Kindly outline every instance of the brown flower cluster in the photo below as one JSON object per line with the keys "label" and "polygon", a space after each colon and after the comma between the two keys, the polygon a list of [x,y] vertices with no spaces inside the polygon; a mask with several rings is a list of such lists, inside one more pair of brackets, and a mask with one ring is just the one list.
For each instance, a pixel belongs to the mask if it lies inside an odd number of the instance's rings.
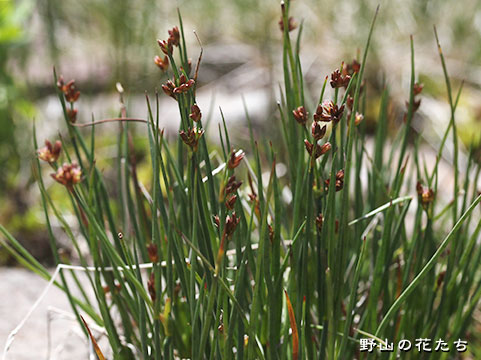
{"label": "brown flower cluster", "polygon": [[195,82],[194,79],[187,79],[185,75],[183,73],[179,78],[178,84],[176,87],[175,80],[169,80],[165,83],[167,84],[162,84],[162,88],[165,94],[175,99],[177,94],[181,94],[185,93],[194,86]]}
{"label": "brown flower cluster", "polygon": [[155,302],[156,298],[155,280],[155,276],[153,270],[150,275],[149,279],[147,283],[148,289],[149,294],[153,302]]}
{"label": "brown flower cluster", "polygon": [[236,178],[235,175],[233,175],[228,179],[227,183],[225,187],[225,191],[226,195],[228,195],[234,193],[239,189],[242,184],[242,181],[236,182]]}
{"label": "brown flower cluster", "polygon": [[[335,188],[336,192],[337,192],[343,189],[344,183],[344,170],[342,169],[336,173],[335,180]],[[329,188],[330,180],[329,178],[325,180],[325,191],[327,192]]]}
{"label": "brown flower cluster", "polygon": [[75,84],[75,80],[71,80],[66,84],[62,75],[58,78],[57,85],[58,89],[62,92],[64,96],[66,101],[72,104],[72,107],[67,109],[67,116],[71,123],[75,123],[77,118],[77,109],[73,108],[73,104],[79,99],[80,93],[77,88]]}
{"label": "brown flower cluster", "polygon": [[350,63],[344,64],[342,71],[342,72],[344,76],[349,75],[352,77],[353,74],[355,73],[359,73],[361,66],[361,65],[356,59],[352,59],[354,60]]}
{"label": "brown flower cluster", "polygon": [[341,120],[343,113],[344,109],[344,105],[340,106],[340,107],[336,104],[331,101],[327,102],[322,103],[324,104],[319,104],[314,115],[314,120],[324,122],[332,122],[334,126]]}
{"label": "brown flower cluster", "polygon": [[49,163],[53,163],[57,161],[61,152],[62,144],[58,139],[53,146],[49,140],[45,140],[45,147],[41,148],[37,150],[37,154],[38,158]]}
{"label": "brown flower cluster", "polygon": [[233,210],[237,199],[236,191],[238,190],[242,183],[241,181],[237,182],[236,181],[235,175],[232,175],[228,180],[223,190],[225,194],[225,204],[227,209],[229,210]]}
{"label": "brown flower cluster", "polygon": [[197,104],[193,104],[191,107],[191,112],[189,116],[194,122],[198,122],[201,120],[202,116],[201,110],[200,109]]}
{"label": "brown flower cluster", "polygon": [[309,113],[308,113],[304,107],[305,106],[300,106],[293,110],[292,112],[295,119],[300,125],[305,126],[307,122]]}
{"label": "brown flower cluster", "polygon": [[158,44],[162,51],[165,55],[171,55],[173,51],[173,47],[175,46],[179,46],[180,38],[180,34],[179,30],[177,26],[176,26],[170,30],[168,30],[169,38],[166,40],[157,40]]}
{"label": "brown flower cluster", "polygon": [[319,123],[319,122],[314,121],[312,125],[311,132],[313,137],[316,142],[324,137],[326,132],[327,126],[325,125],[321,127]]}
{"label": "brown flower cluster", "polygon": [[165,56],[162,58],[158,56],[155,56],[154,58],[154,62],[162,71],[166,71],[167,70],[169,65],[169,61],[167,56]]}
{"label": "brown flower cluster", "polygon": [[80,93],[77,89],[75,84],[75,80],[71,80],[67,83],[64,82],[63,76],[60,76],[57,82],[57,86],[59,89],[64,95],[67,102],[72,103],[77,101],[80,95]]}
{"label": "brown flower cluster", "polygon": [[186,131],[180,130],[179,134],[182,140],[186,145],[190,146],[193,151],[195,152],[197,151],[199,139],[201,138],[204,133],[204,130],[200,128],[196,127],[191,128],[189,127]]}
{"label": "brown flower cluster", "polygon": [[422,206],[425,211],[428,211],[430,205],[434,200],[435,195],[433,190],[431,188],[425,187],[422,185],[420,181],[418,181],[416,186],[416,190],[418,195],[418,198]]}
{"label": "brown flower cluster", "polygon": [[159,260],[158,252],[158,248],[156,244],[152,243],[151,243],[147,245],[147,250],[149,258],[152,263],[157,263]]}
{"label": "brown flower cluster", "polygon": [[316,225],[320,233],[322,230],[324,219],[323,214],[321,213],[320,212],[316,218]]}
{"label": "brown flower cluster", "polygon": [[[327,142],[323,145],[322,146],[316,143],[312,145],[307,139],[303,142],[305,143],[305,147],[307,151],[310,156],[314,156],[314,159],[316,159],[328,152],[331,148],[332,147],[330,143],[328,142]],[[313,153],[314,150],[314,155]]]}
{"label": "brown flower cluster", "polygon": [[332,88],[343,88],[341,87],[347,88],[348,85],[351,79],[351,76],[346,73],[341,73],[340,69],[336,69],[331,75],[331,77],[330,84]]}
{"label": "brown flower cluster", "polygon": [[232,149],[231,152],[229,160],[227,164],[227,165],[229,169],[235,169],[240,163],[245,156],[245,154],[242,150],[239,154],[235,149]]}
{"label": "brown flower cluster", "polygon": [[[290,32],[297,28],[297,26],[298,26],[293,17],[289,17],[287,22],[288,24],[288,31]],[[284,21],[282,15],[281,18],[278,23],[281,31],[284,32]]]}
{"label": "brown flower cluster", "polygon": [[[415,83],[413,87],[414,98],[413,105],[413,113],[417,111],[419,108],[421,103],[421,99],[417,98],[418,95],[420,95],[423,89],[424,85],[419,83]],[[409,108],[409,103],[410,102],[406,101],[406,108],[410,109]]]}
{"label": "brown flower cluster", "polygon": [[[348,95],[347,98],[346,102],[348,110],[347,117],[348,119],[351,116],[353,107],[354,99],[352,96]],[[364,120],[364,115],[356,111],[354,122],[354,125],[357,126]]]}
{"label": "brown flower cluster", "polygon": [[56,173],[51,174],[52,178],[56,181],[68,188],[72,188],[74,184],[78,184],[81,180],[82,172],[78,164],[74,162],[70,163],[72,164],[65,163],[60,167],[58,168]]}
{"label": "brown flower cluster", "polygon": [[226,219],[225,228],[224,230],[226,235],[228,238],[231,237],[240,221],[240,217],[237,217],[237,216],[234,210],[231,215],[227,215]]}

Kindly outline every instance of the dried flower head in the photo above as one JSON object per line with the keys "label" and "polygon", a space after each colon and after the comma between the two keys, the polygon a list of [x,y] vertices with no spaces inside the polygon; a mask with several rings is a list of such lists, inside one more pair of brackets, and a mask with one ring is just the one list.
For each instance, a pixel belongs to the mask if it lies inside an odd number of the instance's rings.
{"label": "dried flower head", "polygon": [[159,260],[158,252],[158,248],[156,244],[152,243],[151,243],[147,245],[147,250],[149,258],[152,263],[157,263]]}
{"label": "dried flower head", "polygon": [[[419,109],[421,103],[421,99],[414,99],[413,102],[413,107],[412,111],[415,112]],[[409,109],[409,102],[407,101],[404,103],[406,104],[406,108]]]}
{"label": "dried flower head", "polygon": [[240,162],[241,162],[245,155],[244,151],[240,150],[236,152],[234,148],[233,150],[232,148],[229,160],[227,164],[228,168],[230,169],[234,169],[239,166]]}
{"label": "dried flower head", "polygon": [[214,224],[217,227],[215,228],[219,228],[220,224],[220,219],[218,215],[213,215],[212,217]]}
{"label": "dried flower head", "polygon": [[345,75],[341,73],[339,69],[336,69],[331,75],[331,79],[330,84],[332,88],[340,88],[342,87],[347,88],[348,85],[351,79],[351,76],[346,74]]}
{"label": "dried flower head", "polygon": [[268,225],[269,239],[272,245],[274,239],[275,231],[274,233],[274,229],[269,223]]}
{"label": "dried flower head", "polygon": [[80,95],[80,93],[77,89],[75,84],[75,80],[71,80],[67,83],[65,84],[62,76],[60,76],[57,82],[57,87],[58,87],[60,91],[62,91],[65,97],[66,101],[72,103],[77,101]]}
{"label": "dried flower head", "polygon": [[58,139],[53,146],[49,140],[45,140],[45,147],[42,148],[37,150],[37,155],[39,159],[45,161],[49,163],[53,163],[57,161],[59,157],[61,150],[62,144]]}
{"label": "dried flower head", "polygon": [[356,112],[356,113],[354,121],[355,126],[358,126],[364,119],[364,115],[360,113]]}
{"label": "dried flower head", "polygon": [[[342,169],[336,173],[335,182],[335,188],[336,192],[337,192],[343,189],[344,181],[344,170]],[[329,188],[330,180],[329,178],[325,180],[325,191],[327,192]]]}
{"label": "dried flower head", "polygon": [[[288,24],[288,31],[290,32],[297,28],[297,26],[298,26],[293,17],[289,17],[287,22]],[[284,32],[284,20],[282,16],[279,22],[278,23],[281,31]]]}
{"label": "dried flower head", "polygon": [[154,62],[162,71],[166,71],[167,70],[169,65],[169,61],[167,56],[164,56],[164,58],[162,58],[159,56],[155,56],[154,58]]}
{"label": "dried flower head", "polygon": [[415,96],[419,95],[419,93],[420,95],[423,89],[424,85],[425,84],[421,84],[416,82],[413,87],[413,91]]}
{"label": "dried flower head", "polygon": [[300,106],[292,112],[295,119],[298,123],[304,126],[306,125],[308,118],[308,113],[304,107],[305,106]]}
{"label": "dried flower head", "polygon": [[157,42],[163,53],[166,55],[172,54],[173,48],[172,44],[170,42],[163,40],[157,40]]}
{"label": "dried flower head", "polygon": [[193,79],[186,80],[188,79],[186,77],[183,73],[179,78],[179,86],[175,87],[173,91],[174,94],[178,94],[187,92],[188,90],[194,86],[195,82]]}
{"label": "dried flower head", "polygon": [[82,173],[80,168],[77,163],[73,162],[71,164],[65,163],[60,167],[58,169],[56,173],[51,174],[52,178],[56,181],[65,186],[71,189],[73,185],[78,184],[81,180]]}
{"label": "dried flower head", "polygon": [[[315,144],[315,151],[314,158],[316,159],[320,157],[322,155],[328,152],[331,148],[331,143],[327,142],[323,145]],[[310,156],[312,156],[314,145],[310,143],[306,138],[304,142],[306,149]]]}
{"label": "dried flower head", "polygon": [[324,219],[322,213],[318,213],[320,214],[316,217],[316,225],[319,231],[319,232],[323,230],[322,229]]}
{"label": "dried flower head", "polygon": [[200,110],[200,109],[197,104],[193,104],[191,107],[191,112],[189,116],[193,121],[197,122],[201,120],[202,114]]}
{"label": "dried flower head", "polygon": [[234,193],[239,189],[242,184],[242,181],[236,182],[236,178],[235,175],[232,175],[228,180],[226,185],[225,187],[225,191],[226,195],[233,193]]}
{"label": "dried flower head", "polygon": [[67,116],[71,123],[75,123],[77,119],[77,113],[78,113],[77,109],[72,109],[68,108],[66,112],[67,112]]}
{"label": "dried flower head", "polygon": [[232,211],[232,215],[227,215],[226,219],[225,228],[225,233],[227,237],[231,237],[234,232],[239,222],[240,222],[240,218],[236,216],[235,210],[233,213]]}
{"label": "dried flower head", "polygon": [[355,73],[359,73],[361,66],[361,64],[355,59],[353,59],[352,63],[348,63],[343,66],[343,70],[342,71],[344,75],[351,75],[351,76]]}
{"label": "dried flower head", "polygon": [[155,276],[153,271],[152,271],[149,278],[147,285],[149,294],[153,302],[154,300],[154,303],[156,299],[155,280]]}
{"label": "dried flower head", "polygon": [[193,151],[197,151],[198,146],[198,142],[204,132],[204,130],[196,127],[192,128],[189,127],[187,131],[185,133],[182,129],[179,133],[180,136],[182,140],[186,145],[190,146]]}
{"label": "dried flower head", "polygon": [[175,99],[176,99],[175,95],[174,94],[175,84],[170,80],[169,80],[165,83],[167,84],[162,84],[162,89],[166,95],[167,95]]}
{"label": "dried flower head", "polygon": [[314,120],[317,121],[328,122],[332,121],[334,125],[338,123],[341,119],[343,114],[344,109],[344,105],[340,106],[340,107],[336,104],[330,101],[323,104],[319,104],[314,115]]}
{"label": "dried flower head", "polygon": [[234,195],[232,195],[226,199],[225,204],[228,210],[233,210],[237,199],[237,197],[234,193]]}
{"label": "dried flower head", "polygon": [[179,28],[176,26],[169,30],[168,31],[169,36],[168,41],[169,43],[174,46],[179,46],[180,39],[180,35]]}
{"label": "dried flower head", "polygon": [[418,181],[416,187],[417,192],[419,200],[420,201],[423,208],[427,211],[429,206],[434,200],[434,195],[435,197],[434,191],[430,188],[425,187],[420,183],[422,182]]}
{"label": "dried flower head", "polygon": [[317,122],[313,122],[311,130],[312,135],[315,141],[316,140],[317,141],[321,139],[325,136],[327,128],[327,126],[325,125],[321,127],[319,123]]}

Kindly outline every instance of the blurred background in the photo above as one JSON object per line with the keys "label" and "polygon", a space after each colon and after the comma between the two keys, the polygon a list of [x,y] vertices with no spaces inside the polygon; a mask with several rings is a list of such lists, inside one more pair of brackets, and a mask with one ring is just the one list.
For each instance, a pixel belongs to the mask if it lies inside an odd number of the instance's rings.
{"label": "blurred background", "polygon": [[[123,84],[129,117],[146,118],[145,90],[152,96],[167,77],[153,64],[154,55],[161,55],[155,39],[167,38],[167,30],[178,24],[177,8],[182,14],[190,56],[196,64],[200,48],[192,30],[195,30],[203,44],[204,54],[200,68],[198,97],[201,108],[211,118],[210,137],[215,142],[221,107],[238,145],[247,139],[243,97],[258,132],[269,130],[273,137],[276,133],[276,103],[279,99],[278,83],[282,81],[281,59],[280,5],[277,0],[188,0],[182,1],[139,0],[0,0],[0,221],[44,263],[52,264],[37,190],[31,171],[31,158],[35,155],[30,133],[35,118],[40,143],[46,138],[54,140],[64,129],[53,79],[53,67],[68,80],[74,78],[81,93],[77,123],[117,116],[120,108],[116,82]],[[378,110],[376,102],[382,89],[387,86],[391,89],[392,120],[391,133],[395,135],[409,91],[410,53],[409,36],[414,36],[417,78],[425,85],[420,109],[413,125],[425,138],[428,148],[435,149],[449,121],[449,109],[433,29],[436,24],[455,92],[463,79],[465,83],[457,113],[458,129],[463,146],[479,148],[481,123],[481,1],[415,0],[391,1],[363,0],[294,0],[291,12],[299,26],[292,34],[296,36],[302,24],[302,64],[313,107],[325,77],[345,61],[350,63],[364,46],[375,9],[380,1],[380,11],[366,70],[367,90],[372,103],[367,106],[366,120],[373,129]],[[99,160],[115,156],[115,124],[99,127],[98,140]],[[162,124],[170,136],[175,136],[178,123],[175,101],[161,94]],[[14,265],[12,261],[0,247],[0,265]],[[147,145],[143,136],[138,139],[139,153]]]}

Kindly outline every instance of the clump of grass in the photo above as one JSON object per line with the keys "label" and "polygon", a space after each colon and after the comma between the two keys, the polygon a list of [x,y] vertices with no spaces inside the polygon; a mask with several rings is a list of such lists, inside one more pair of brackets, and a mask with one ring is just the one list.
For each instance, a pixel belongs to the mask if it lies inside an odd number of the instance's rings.
{"label": "clump of grass", "polygon": [[[67,283],[62,269],[59,285],[66,293],[87,337],[93,337],[87,324],[90,320],[105,329],[114,359],[156,359],[173,358],[210,359],[331,359],[360,358],[358,338],[365,337],[396,343],[399,339],[442,338],[449,342],[466,336],[481,292],[478,267],[481,251],[478,241],[481,223],[474,210],[481,200],[476,187],[480,169],[471,155],[466,170],[458,167],[455,113],[460,91],[454,96],[441,50],[440,54],[451,108],[451,120],[434,166],[421,163],[418,146],[410,147],[411,123],[420,104],[421,85],[415,82],[414,44],[411,37],[411,84],[404,121],[391,147],[387,143],[389,89],[383,91],[372,155],[365,150],[366,134],[363,119],[367,94],[362,82],[377,11],[361,58],[334,71],[325,81],[319,98],[313,99],[305,90],[300,59],[301,26],[296,39],[291,38],[294,27],[289,2],[282,3],[283,81],[278,108],[283,139],[268,143],[255,137],[248,117],[251,146],[248,151],[234,149],[225,120],[218,130],[221,141],[220,162],[209,152],[201,110],[196,103],[196,86],[201,56],[194,68],[187,56],[182,20],[159,45],[163,54],[154,59],[158,67],[174,76],[161,87],[178,105],[181,119],[177,144],[168,144],[160,127],[159,93],[153,104],[147,96],[148,119],[131,119],[124,105],[117,119],[106,120],[119,122],[117,197],[113,198],[95,160],[95,128],[106,121],[90,123],[90,144],[75,121],[76,84],[59,82],[59,94],[68,134],[62,156],[57,142],[39,150],[34,169],[41,193],[52,250],[59,264],[60,258],[50,218],[55,217],[62,225],[87,273],[95,298],[89,297],[73,271],[74,285]],[[453,201],[442,210],[438,204],[438,163],[451,130],[455,148]],[[133,121],[142,121],[149,142],[152,176],[148,192],[139,181],[131,131]],[[45,160],[54,170],[52,177],[64,187],[78,221],[74,229],[51,198],[41,175],[43,166],[38,159]],[[48,279],[50,274],[2,226],[3,244],[23,264]],[[76,228],[89,247],[88,255],[80,250]],[[279,163],[287,164],[288,174],[279,178],[276,169]],[[333,99],[323,99],[327,85],[335,89]],[[289,202],[282,195],[286,190],[293,195]],[[269,168],[268,182],[261,174]],[[410,179],[419,179],[415,190]],[[96,353],[101,351],[93,338]],[[382,355],[395,359],[395,353]],[[60,166],[60,155],[67,162]]]}

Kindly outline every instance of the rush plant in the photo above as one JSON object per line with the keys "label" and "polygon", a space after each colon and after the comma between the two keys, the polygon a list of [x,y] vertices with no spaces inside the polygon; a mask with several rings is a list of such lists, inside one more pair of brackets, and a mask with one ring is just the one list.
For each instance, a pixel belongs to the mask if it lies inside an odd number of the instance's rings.
{"label": "rush plant", "polygon": [[[475,342],[475,337],[467,338],[481,291],[479,264],[481,257],[478,182],[480,168],[471,151],[466,168],[459,168],[455,113],[461,90],[454,94],[439,42],[436,37],[451,111],[449,124],[434,164],[423,163],[411,125],[421,100],[422,85],[416,82],[414,42],[411,37],[411,78],[405,115],[392,142],[387,142],[390,97],[388,87],[383,90],[372,150],[366,148],[365,116],[368,93],[363,81],[377,12],[373,19],[362,57],[342,66],[326,78],[318,98],[307,92],[300,60],[301,25],[299,30],[290,14],[290,1],[282,2],[280,26],[283,44],[283,86],[279,95],[277,120],[283,137],[269,141],[256,137],[246,110],[251,145],[248,151],[235,148],[224,120],[219,128],[221,147],[217,152],[206,140],[203,112],[196,103],[197,78],[201,56],[194,67],[188,57],[182,21],[169,32],[168,40],[158,41],[162,56],[155,57],[155,65],[174,76],[161,86],[164,93],[177,103],[181,120],[176,143],[169,143],[160,127],[159,93],[147,98],[148,119],[130,119],[123,105],[118,118],[78,125],[75,103],[80,95],[74,83],[55,78],[65,121],[63,144],[47,142],[38,152],[33,169],[39,185],[52,250],[59,265],[58,242],[51,225],[55,217],[71,241],[79,264],[62,266],[57,286],[64,290],[80,323],[98,358],[131,359],[340,359],[361,358],[360,338],[368,338],[385,345],[403,339],[442,338],[451,346],[459,338]],[[108,121],[119,122],[116,193],[97,166],[95,154],[95,129]],[[134,126],[143,131],[149,143],[152,178],[145,186],[139,181],[132,131]],[[51,275],[1,226],[2,243],[22,264],[49,280]],[[77,220],[73,225],[51,197],[41,173],[50,165],[55,186],[63,186]],[[438,188],[439,163],[451,132],[454,151],[452,190]],[[111,349],[101,349],[93,337],[97,334],[86,324],[94,324],[106,333]],[[77,270],[86,270],[92,292],[86,290],[77,277]],[[396,351],[368,355],[384,359],[396,359]],[[444,205],[437,195],[448,190],[452,201]],[[334,88],[332,99],[326,99],[325,91],[328,86]],[[418,352],[402,353],[403,358],[417,358]],[[280,177],[278,164],[284,164],[288,172]],[[66,282],[65,271],[72,274],[74,282]],[[448,358],[451,353],[437,353],[435,358]],[[89,252],[81,251],[80,241],[87,244]],[[470,342],[467,351],[477,352]]]}

